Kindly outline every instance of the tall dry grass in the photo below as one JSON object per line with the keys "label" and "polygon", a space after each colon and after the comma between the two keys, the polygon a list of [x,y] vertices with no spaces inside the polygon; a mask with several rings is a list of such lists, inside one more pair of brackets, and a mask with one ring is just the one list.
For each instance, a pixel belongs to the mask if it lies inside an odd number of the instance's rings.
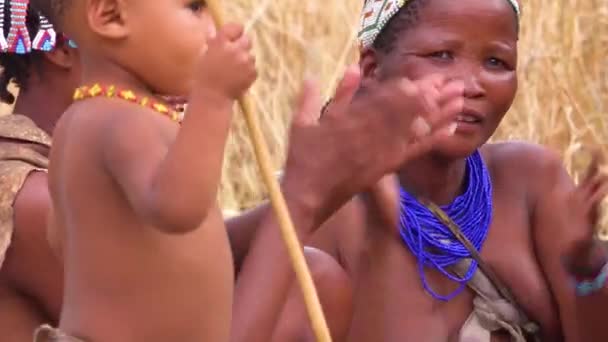
{"label": "tall dry grass", "polygon": [[[608,0],[525,0],[520,47],[520,90],[515,104],[493,139],[521,139],[548,145],[561,152],[567,169],[576,177],[588,161],[583,146],[590,144],[606,147],[608,134]],[[286,129],[288,125],[293,101],[303,79],[312,74],[319,82],[326,98],[330,95],[345,66],[356,61],[355,37],[359,13],[364,0],[336,0],[332,1],[310,0],[225,0],[230,18],[246,24],[255,41],[255,53],[259,62],[260,77],[252,92],[277,169],[281,167],[286,146]],[[224,209],[237,211],[254,205],[265,197],[264,187],[258,172],[242,117],[237,115],[228,145],[220,196]]]}
{"label": "tall dry grass", "polygon": [[[596,144],[606,148],[608,135],[608,0],[529,0],[523,2],[524,12],[520,45],[520,89],[516,102],[495,136],[494,140],[521,139],[548,145],[556,149],[562,154],[566,167],[576,177],[589,160],[583,150],[586,144]],[[255,40],[255,52],[259,61],[261,75],[252,92],[274,157],[275,164],[278,169],[284,157],[286,134],[293,100],[305,75],[312,75],[319,80],[325,96],[329,96],[345,65],[356,61],[355,37],[362,0],[321,1],[317,0],[282,0],[278,1],[226,0],[233,18],[246,23]],[[229,143],[224,176],[221,188],[221,202],[225,208],[237,210],[252,206],[264,198],[264,187],[259,177],[242,118],[237,117]]]}

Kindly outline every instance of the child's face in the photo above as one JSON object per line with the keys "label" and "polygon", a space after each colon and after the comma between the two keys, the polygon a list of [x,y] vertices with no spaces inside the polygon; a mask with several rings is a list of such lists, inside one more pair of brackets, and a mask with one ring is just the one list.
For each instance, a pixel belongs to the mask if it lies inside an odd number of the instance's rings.
{"label": "child's face", "polygon": [[403,32],[397,41],[393,50],[386,55],[379,57],[378,73],[380,78],[403,76],[414,79],[436,73],[444,75],[449,79],[462,79],[465,83],[465,111],[459,121],[456,133],[438,145],[436,152],[447,157],[458,158],[467,156],[489,139],[511,105],[517,89],[516,67],[517,63],[517,16],[507,0],[430,0],[421,10],[416,24]]}
{"label": "child's face", "polygon": [[209,38],[215,34],[215,27],[212,19],[204,5],[204,1],[190,0],[130,0],[125,2],[123,12],[128,30],[128,34],[121,46],[120,64],[137,77],[156,93],[171,95],[187,95],[191,89],[194,77],[195,67],[201,53],[204,49]]}

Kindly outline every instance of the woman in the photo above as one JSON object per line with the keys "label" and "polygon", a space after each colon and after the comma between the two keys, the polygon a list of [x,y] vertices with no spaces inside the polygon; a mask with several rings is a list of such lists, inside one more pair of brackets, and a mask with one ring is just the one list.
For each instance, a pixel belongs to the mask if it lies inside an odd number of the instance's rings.
{"label": "woman", "polygon": [[[46,174],[50,144],[50,135],[56,121],[71,101],[72,91],[78,83],[78,54],[61,35],[56,35],[36,10],[30,8],[23,23],[18,17],[12,16],[18,5],[11,1],[3,4],[0,14],[4,33],[11,33],[11,28],[26,27],[30,38],[25,37],[21,40],[11,40],[11,34],[7,38],[7,51],[0,53],[0,64],[2,68],[0,79],[0,98],[5,104],[14,105],[14,114],[0,117],[0,216],[0,329],[3,341],[18,342],[31,340],[33,330],[42,323],[58,320],[62,298],[62,267],[49,246],[45,227],[49,203]],[[12,82],[20,90],[17,100],[8,89]]]}
{"label": "woman", "polygon": [[[593,227],[597,218],[597,205],[606,193],[606,177],[599,174],[597,164],[592,165],[588,177],[576,188],[555,154],[541,147],[517,142],[486,144],[511,105],[517,89],[517,46],[520,9],[516,0],[368,0],[365,5],[360,36],[362,45],[360,65],[362,76],[359,96],[395,77],[405,77],[414,80],[434,74],[464,81],[464,109],[458,117],[455,134],[442,140],[426,155],[401,167],[398,173],[399,184],[382,196],[385,206],[379,207],[367,196],[361,196],[342,209],[328,226],[317,235],[313,244],[333,255],[348,273],[355,289],[353,314],[348,341],[504,341],[540,338],[544,341],[606,341],[608,332],[599,318],[608,301],[608,290],[605,285],[608,256],[604,247],[593,239]],[[477,251],[481,254],[481,266],[476,258]]]}

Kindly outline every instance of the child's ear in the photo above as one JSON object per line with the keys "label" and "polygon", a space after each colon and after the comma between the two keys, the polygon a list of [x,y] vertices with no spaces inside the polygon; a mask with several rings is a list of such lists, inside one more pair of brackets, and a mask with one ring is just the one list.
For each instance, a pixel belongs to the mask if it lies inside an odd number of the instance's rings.
{"label": "child's ear", "polygon": [[113,39],[122,39],[127,37],[129,33],[129,28],[127,24],[126,5],[124,0],[87,0],[88,4],[87,9],[87,19],[91,30],[104,38]]}

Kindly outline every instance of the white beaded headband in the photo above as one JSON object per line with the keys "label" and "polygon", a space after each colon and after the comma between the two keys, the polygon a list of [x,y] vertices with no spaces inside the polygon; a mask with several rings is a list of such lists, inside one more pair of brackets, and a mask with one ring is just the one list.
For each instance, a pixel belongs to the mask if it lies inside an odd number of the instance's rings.
{"label": "white beaded headband", "polygon": [[[410,0],[365,0],[365,4],[363,10],[361,20],[361,26],[358,37],[362,48],[366,48],[372,46],[372,45],[391,18],[397,14]],[[507,0],[512,5],[519,18],[520,12],[520,8],[517,0]]]}
{"label": "white beaded headband", "polygon": [[[50,51],[54,49],[57,41],[57,34],[52,25],[47,18],[40,13],[36,14],[39,16],[39,29],[32,41],[27,26],[27,17],[28,13],[31,9],[29,0],[0,0],[0,53],[28,54],[34,50],[43,51]],[[8,33],[5,37],[6,32],[4,32],[5,7],[8,7],[10,14],[10,28]],[[74,43],[68,39],[69,46],[76,47]]]}

